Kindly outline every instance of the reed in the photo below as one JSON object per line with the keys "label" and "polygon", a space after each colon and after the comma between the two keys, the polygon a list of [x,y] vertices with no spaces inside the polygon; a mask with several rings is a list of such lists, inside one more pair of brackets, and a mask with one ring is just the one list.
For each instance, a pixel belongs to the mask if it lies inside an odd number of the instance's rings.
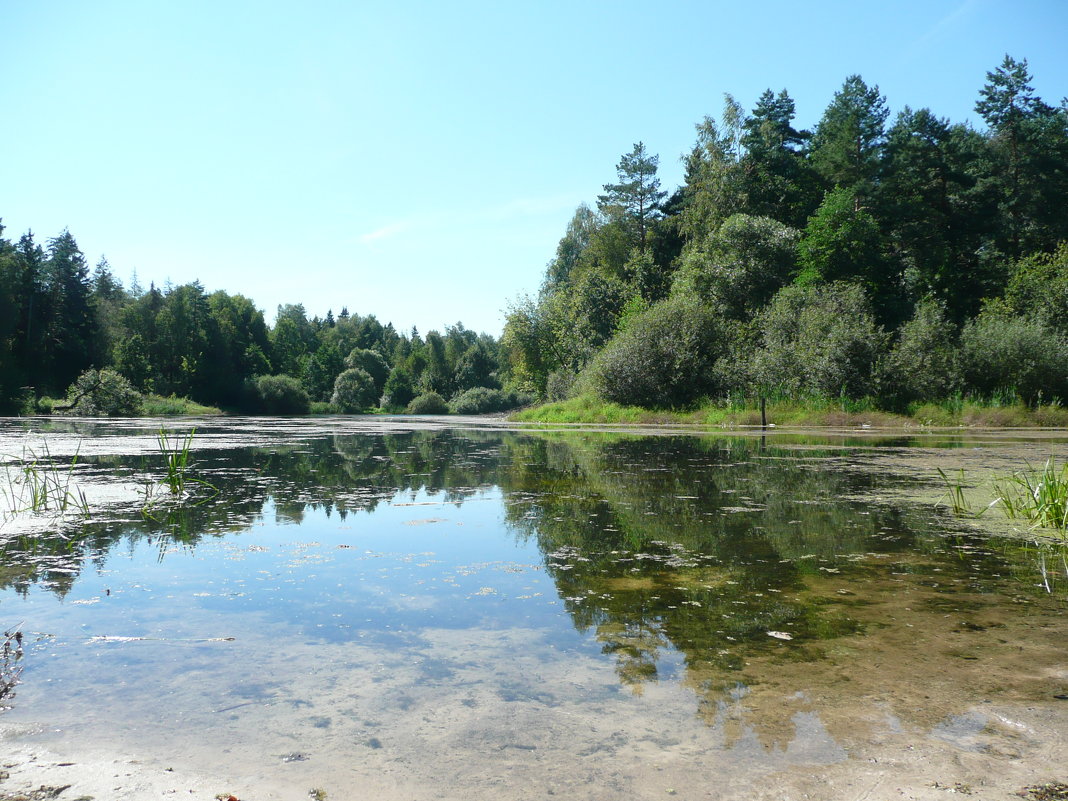
{"label": "reed", "polygon": [[1034,527],[1051,528],[1063,531],[1068,530],[1068,463],[1058,468],[1054,459],[1050,457],[1040,471],[1032,468],[1014,473],[1010,476],[995,482],[996,502],[1010,519],[1026,519]]}
{"label": "reed", "polygon": [[30,449],[25,449],[14,470],[9,466],[5,467],[6,486],[0,489],[6,500],[7,514],[12,515],[23,513],[51,513],[65,514],[73,510],[89,517],[89,505],[83,491],[73,483],[74,471],[78,463],[80,451],[75,453],[69,464],[58,464],[53,460],[46,443],[42,455]]}

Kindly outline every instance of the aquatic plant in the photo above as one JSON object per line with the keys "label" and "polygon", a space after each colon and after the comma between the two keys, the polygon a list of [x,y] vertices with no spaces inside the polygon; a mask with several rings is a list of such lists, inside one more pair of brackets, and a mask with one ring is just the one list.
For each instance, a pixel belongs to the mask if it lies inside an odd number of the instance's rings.
{"label": "aquatic plant", "polygon": [[6,499],[7,514],[56,512],[62,514],[75,510],[89,516],[89,507],[83,491],[72,483],[73,473],[79,458],[79,452],[75,453],[68,465],[59,465],[52,459],[46,443],[43,458],[31,449],[26,449],[19,460],[20,466],[13,470],[10,465],[5,467],[6,487],[0,487],[0,491]]}
{"label": "aquatic plant", "polygon": [[947,491],[936,503],[936,507],[948,498],[948,506],[956,516],[978,516],[987,510],[985,509],[978,513],[974,513],[964,493],[964,469],[960,469],[956,478],[951,478],[940,468],[935,468],[947,486]]}
{"label": "aquatic plant", "polygon": [[142,508],[142,513],[150,517],[149,511],[159,499],[157,489],[163,488],[173,500],[183,505],[191,494],[190,484],[198,485],[211,491],[209,496],[198,501],[194,506],[206,502],[218,494],[219,489],[209,482],[190,475],[191,462],[190,457],[192,444],[196,429],[194,428],[184,435],[177,432],[172,433],[161,427],[157,433],[157,446],[164,459],[165,470],[162,478],[159,482],[145,481],[145,502]]}
{"label": "aquatic plant", "polygon": [[1032,468],[1014,473],[1010,476],[995,482],[996,503],[1000,506],[1010,519],[1027,519],[1033,526],[1064,530],[1068,529],[1068,463],[1059,469],[1051,456],[1040,471]]}

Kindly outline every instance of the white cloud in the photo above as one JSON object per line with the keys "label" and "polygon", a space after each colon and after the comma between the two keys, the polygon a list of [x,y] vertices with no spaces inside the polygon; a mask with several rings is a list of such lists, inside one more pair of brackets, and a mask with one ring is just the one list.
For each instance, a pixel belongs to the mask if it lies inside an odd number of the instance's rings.
{"label": "white cloud", "polygon": [[398,235],[406,230],[410,227],[410,223],[406,221],[398,221],[359,236],[359,241],[363,244],[370,244],[377,241]]}

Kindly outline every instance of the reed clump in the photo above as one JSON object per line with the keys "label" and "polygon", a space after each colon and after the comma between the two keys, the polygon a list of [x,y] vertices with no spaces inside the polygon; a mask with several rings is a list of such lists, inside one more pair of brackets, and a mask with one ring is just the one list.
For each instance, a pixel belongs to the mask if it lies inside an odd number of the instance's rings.
{"label": "reed clump", "polygon": [[1035,527],[1049,528],[1068,531],[1068,463],[1058,467],[1053,457],[1049,457],[1042,469],[1030,468],[1015,472],[1010,476],[995,482],[996,502],[1010,519],[1025,519]]}

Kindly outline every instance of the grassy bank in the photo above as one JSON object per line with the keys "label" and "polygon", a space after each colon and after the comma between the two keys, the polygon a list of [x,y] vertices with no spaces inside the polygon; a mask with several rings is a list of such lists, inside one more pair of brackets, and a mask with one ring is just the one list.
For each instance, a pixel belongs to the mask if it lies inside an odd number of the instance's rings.
{"label": "grassy bank", "polygon": [[[813,399],[806,401],[769,401],[766,410],[768,424],[778,426],[879,427],[1045,427],[1068,428],[1068,409],[1057,404],[1029,407],[1021,403],[986,403],[978,401],[952,399],[940,404],[925,404],[910,410],[908,414],[897,414],[879,410],[867,402]],[[761,425],[761,415],[758,403],[728,404],[708,404],[691,411],[652,410],[606,402],[591,396],[582,396],[570,400],[546,404],[526,409],[511,416],[514,421],[559,424],[581,423],[604,424],[675,424],[722,427]]]}

